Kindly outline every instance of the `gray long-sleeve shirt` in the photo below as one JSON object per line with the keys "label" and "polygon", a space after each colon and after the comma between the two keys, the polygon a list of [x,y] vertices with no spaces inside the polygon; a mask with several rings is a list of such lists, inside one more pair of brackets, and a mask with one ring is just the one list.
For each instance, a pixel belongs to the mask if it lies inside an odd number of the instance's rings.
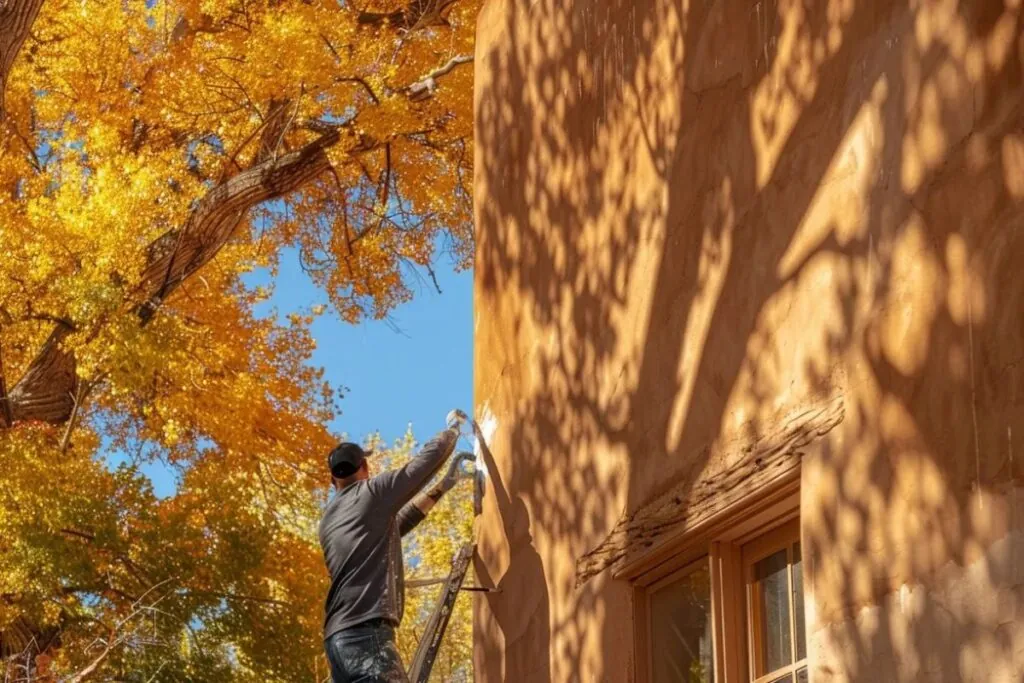
{"label": "gray long-sleeve shirt", "polygon": [[421,451],[404,466],[349,485],[337,492],[327,506],[319,528],[319,538],[331,580],[325,608],[324,639],[339,631],[375,618],[383,618],[397,626],[401,620],[404,608],[404,568],[399,537],[410,531],[424,518],[424,514],[410,502],[414,495],[427,484],[454,449],[458,436],[457,430],[450,429],[442,432],[425,444]]}

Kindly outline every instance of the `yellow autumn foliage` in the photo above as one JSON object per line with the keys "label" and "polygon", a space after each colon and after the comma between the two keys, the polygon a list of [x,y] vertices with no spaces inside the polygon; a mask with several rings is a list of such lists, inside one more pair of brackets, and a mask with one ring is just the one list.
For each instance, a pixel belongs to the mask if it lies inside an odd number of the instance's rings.
{"label": "yellow autumn foliage", "polygon": [[[471,197],[463,180],[472,174],[472,44],[478,0],[369,0],[360,7],[332,0],[9,0],[0,4],[0,596],[0,651],[5,675],[47,682],[87,671],[96,680],[193,681],[292,681],[325,679],[320,631],[326,578],[314,527],[327,496],[323,459],[338,437],[325,428],[337,411],[337,395],[309,360],[316,345],[309,328],[318,315],[333,314],[351,322],[383,316],[413,295],[409,278],[444,255],[457,268],[468,266],[472,252]],[[294,252],[331,303],[330,313],[319,307],[266,317],[255,312],[271,295],[281,254]],[[443,505],[415,543],[419,563],[439,572],[459,515]],[[174,495],[158,498],[141,468],[156,461],[178,474]],[[454,677],[468,658],[468,639],[447,654]],[[256,287],[252,273],[268,273]]]}

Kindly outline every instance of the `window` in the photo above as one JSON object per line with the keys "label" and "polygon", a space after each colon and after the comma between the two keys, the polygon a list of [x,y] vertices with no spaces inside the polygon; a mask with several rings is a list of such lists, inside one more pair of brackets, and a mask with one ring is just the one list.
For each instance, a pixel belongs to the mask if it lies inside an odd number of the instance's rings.
{"label": "window", "polygon": [[801,553],[798,522],[794,521],[742,547],[746,580],[747,626],[746,638],[749,645],[750,667],[750,680],[760,683],[804,683],[808,681]]}
{"label": "window", "polygon": [[690,538],[681,553],[659,555],[663,562],[641,574],[636,581],[638,680],[653,683],[809,683],[804,607],[804,593],[797,497],[796,493],[728,524],[704,532],[699,538]]}
{"label": "window", "polygon": [[648,604],[650,643],[650,680],[654,683],[714,683],[713,662],[711,592],[709,565],[706,560],[687,568],[654,585],[648,592]]}

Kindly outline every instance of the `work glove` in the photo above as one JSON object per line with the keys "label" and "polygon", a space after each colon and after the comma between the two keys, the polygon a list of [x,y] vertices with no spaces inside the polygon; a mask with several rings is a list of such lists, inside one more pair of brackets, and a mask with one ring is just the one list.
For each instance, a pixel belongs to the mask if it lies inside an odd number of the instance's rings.
{"label": "work glove", "polygon": [[459,480],[471,478],[472,474],[463,470],[461,466],[463,462],[475,462],[476,459],[474,454],[469,452],[460,452],[454,456],[449,465],[446,473],[440,483],[443,490],[447,491],[454,487]]}
{"label": "work glove", "polygon": [[448,414],[446,418],[446,424],[448,429],[456,429],[461,436],[462,427],[468,420],[466,413],[459,409],[453,409]]}

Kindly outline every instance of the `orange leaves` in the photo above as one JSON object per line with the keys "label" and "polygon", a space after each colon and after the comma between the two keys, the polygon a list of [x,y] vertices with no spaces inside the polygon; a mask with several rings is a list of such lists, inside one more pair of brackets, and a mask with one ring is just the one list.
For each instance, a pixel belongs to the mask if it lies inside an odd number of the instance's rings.
{"label": "orange leaves", "polygon": [[[143,595],[160,600],[161,619],[148,623],[147,647],[121,647],[102,665],[180,680],[298,680],[308,678],[318,653],[324,575],[314,530],[326,492],[322,457],[336,439],[325,429],[336,407],[334,391],[309,363],[315,343],[310,328],[316,312],[264,318],[255,313],[267,292],[244,284],[253,269],[275,265],[283,250],[296,249],[337,315],[351,322],[385,315],[417,292],[442,252],[464,267],[472,251],[470,179],[472,172],[472,46],[476,0],[460,0],[429,30],[361,22],[356,7],[331,0],[188,0],[59,2],[47,0],[6,80],[0,156],[0,345],[8,390],[32,367],[54,368],[41,389],[60,397],[54,426],[24,418],[0,436],[0,630],[22,617],[38,629],[64,623],[61,649],[47,666],[63,675],[84,665],[101,626],[130,614]],[[175,494],[158,500],[141,468],[158,463],[178,476]],[[447,553],[448,537],[416,543],[431,564]],[[56,354],[43,344],[58,325],[69,330]],[[371,8],[377,13],[405,9],[399,0]],[[409,88],[429,76],[433,79],[412,98]]]}

